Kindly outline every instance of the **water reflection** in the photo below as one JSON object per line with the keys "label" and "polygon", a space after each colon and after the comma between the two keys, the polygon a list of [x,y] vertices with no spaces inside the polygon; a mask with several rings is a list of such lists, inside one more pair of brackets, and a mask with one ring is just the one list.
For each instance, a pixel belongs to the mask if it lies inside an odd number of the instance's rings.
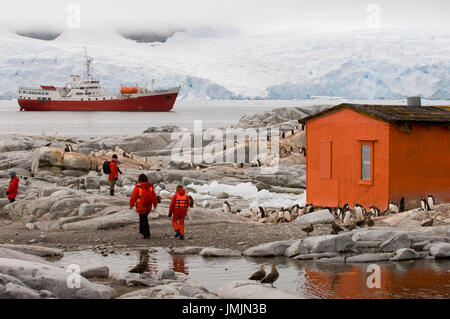
{"label": "water reflection", "polygon": [[189,275],[188,267],[185,264],[186,256],[182,255],[172,255],[172,267],[171,267],[175,272],[179,272]]}

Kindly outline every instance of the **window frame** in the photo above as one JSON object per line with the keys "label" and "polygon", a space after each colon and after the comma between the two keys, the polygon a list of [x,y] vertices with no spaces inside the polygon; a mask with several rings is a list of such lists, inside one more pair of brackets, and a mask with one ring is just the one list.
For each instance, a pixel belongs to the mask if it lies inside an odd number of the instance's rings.
{"label": "window frame", "polygon": [[[373,185],[374,183],[374,150],[375,140],[359,140],[358,146],[359,148],[359,184],[364,185]],[[362,177],[362,146],[364,145],[369,146],[371,151],[370,156],[370,179],[368,180],[363,180]]]}

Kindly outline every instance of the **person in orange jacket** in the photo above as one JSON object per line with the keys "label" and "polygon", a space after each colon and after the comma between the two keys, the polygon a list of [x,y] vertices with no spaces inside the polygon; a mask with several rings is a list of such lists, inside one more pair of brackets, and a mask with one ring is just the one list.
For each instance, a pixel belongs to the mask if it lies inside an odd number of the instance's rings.
{"label": "person in orange jacket", "polygon": [[184,189],[182,185],[177,185],[175,194],[172,198],[169,208],[169,212],[168,217],[172,217],[172,224],[174,228],[175,232],[175,238],[179,237],[180,240],[184,240],[184,220],[187,214],[188,209],[189,205],[189,198]]}
{"label": "person in orange jacket", "polygon": [[157,198],[154,189],[153,185],[150,184],[146,175],[141,173],[138,178],[138,183],[135,187],[131,195],[130,200],[130,210],[136,205],[136,211],[139,215],[140,220],[139,227],[139,231],[143,236],[143,238],[148,239],[150,238],[150,230],[148,220],[148,216],[152,209],[152,205],[156,210],[157,204]]}
{"label": "person in orange jacket", "polygon": [[110,182],[110,196],[114,196],[114,191],[115,185],[118,179],[119,175],[119,173],[122,174],[119,167],[117,165],[121,163],[118,160],[118,156],[115,154],[113,154],[112,158],[109,165],[110,167],[110,171],[108,179]]}
{"label": "person in orange jacket", "polygon": [[7,196],[10,202],[11,203],[15,202],[15,199],[17,195],[18,191],[19,183],[19,179],[16,175],[16,172],[13,170],[12,169],[9,173],[9,174],[11,178],[8,189],[6,191]]}

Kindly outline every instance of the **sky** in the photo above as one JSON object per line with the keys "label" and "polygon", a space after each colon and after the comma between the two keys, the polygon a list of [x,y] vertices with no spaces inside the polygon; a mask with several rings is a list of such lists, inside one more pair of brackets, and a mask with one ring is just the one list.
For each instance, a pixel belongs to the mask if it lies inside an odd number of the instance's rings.
{"label": "sky", "polygon": [[375,26],[383,28],[410,29],[430,29],[450,32],[450,0],[444,0],[274,0],[129,0],[125,1],[121,0],[14,0],[3,3],[0,7],[0,27],[5,27],[14,31],[47,30],[63,31],[67,27],[69,18],[73,23],[74,11],[72,4],[80,8],[80,27],[88,29],[102,29],[164,31],[175,28],[220,27],[264,32],[287,29],[362,29]]}

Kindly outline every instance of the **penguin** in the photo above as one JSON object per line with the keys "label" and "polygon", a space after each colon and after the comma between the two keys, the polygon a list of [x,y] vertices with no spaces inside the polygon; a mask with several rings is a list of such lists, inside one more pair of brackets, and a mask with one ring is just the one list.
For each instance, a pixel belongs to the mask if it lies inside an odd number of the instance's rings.
{"label": "penguin", "polygon": [[260,269],[254,273],[249,277],[249,280],[255,280],[260,281],[266,277],[266,273],[263,265],[260,265]]}
{"label": "penguin", "polygon": [[399,208],[399,212],[404,212],[405,210],[405,200],[403,196],[400,201]]}
{"label": "penguin", "polygon": [[141,165],[139,165],[139,168],[140,170],[144,170],[144,167]]}
{"label": "penguin", "polygon": [[315,208],[313,204],[307,204],[305,207],[304,213],[306,214],[314,211]]}
{"label": "penguin", "polygon": [[191,195],[188,196],[189,202],[189,207],[192,208],[194,207],[194,200]]}
{"label": "penguin", "polygon": [[351,219],[351,214],[350,210],[345,210],[343,213],[343,217],[342,222],[344,225],[348,225],[351,221],[352,217]]}
{"label": "penguin", "polygon": [[301,154],[303,154],[304,157],[306,157],[306,147],[303,146],[303,148],[302,146],[300,150]]}
{"label": "penguin", "polygon": [[223,206],[223,211],[226,213],[231,213],[231,206],[228,201],[224,201]]}
{"label": "penguin", "polygon": [[293,129],[291,129],[291,135],[295,135],[293,134],[295,133]]}
{"label": "penguin", "polygon": [[260,167],[261,165],[261,163],[259,159],[256,160],[257,164],[257,167]]}
{"label": "penguin", "polygon": [[373,216],[377,217],[380,216],[380,211],[376,206],[372,205],[371,207],[370,205],[370,209],[369,211],[372,215]]}
{"label": "penguin", "polygon": [[363,207],[357,203],[355,203],[354,206],[354,210],[356,214],[356,216],[358,220],[362,220],[364,218],[363,209],[362,209]]}
{"label": "penguin", "polygon": [[295,219],[297,216],[298,218],[300,206],[297,204],[295,204],[295,205],[291,207],[290,212],[293,219]]}
{"label": "penguin", "polygon": [[281,137],[283,139],[285,139],[285,132],[282,132]]}
{"label": "penguin", "polygon": [[241,162],[239,165],[240,168],[243,168],[244,166],[245,165]]}
{"label": "penguin", "polygon": [[421,206],[424,211],[429,211],[431,210],[429,205],[427,201],[423,198],[421,200]]}
{"label": "penguin", "polygon": [[430,208],[432,210],[434,209],[435,201],[434,196],[432,194],[428,194],[427,201]]}
{"label": "penguin", "polygon": [[263,218],[267,216],[267,213],[262,206],[259,206],[258,209],[259,209],[260,217]]}
{"label": "penguin", "polygon": [[394,213],[398,213],[399,212],[399,208],[398,205],[392,202],[389,203],[389,208],[388,208],[390,212]]}

